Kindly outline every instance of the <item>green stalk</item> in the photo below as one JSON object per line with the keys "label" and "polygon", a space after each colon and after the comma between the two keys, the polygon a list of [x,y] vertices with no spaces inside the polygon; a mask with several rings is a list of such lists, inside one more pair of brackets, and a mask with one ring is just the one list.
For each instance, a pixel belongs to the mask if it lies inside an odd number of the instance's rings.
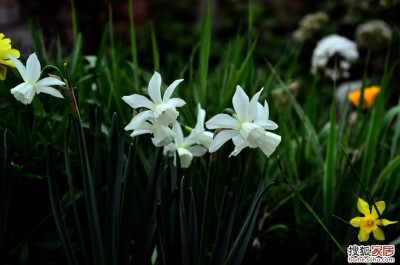
{"label": "green stalk", "polygon": [[134,76],[134,81],[136,89],[140,88],[139,87],[138,72],[139,66],[137,54],[137,48],[136,41],[135,28],[133,12],[132,0],[128,0],[129,16],[130,33],[131,49],[132,60],[135,68],[133,72]]}

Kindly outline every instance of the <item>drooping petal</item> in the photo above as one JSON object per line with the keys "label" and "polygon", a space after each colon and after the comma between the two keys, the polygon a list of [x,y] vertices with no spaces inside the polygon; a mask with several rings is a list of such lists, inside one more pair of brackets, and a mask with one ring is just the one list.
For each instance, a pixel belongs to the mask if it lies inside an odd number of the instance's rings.
{"label": "drooping petal", "polygon": [[281,136],[278,135],[270,132],[265,132],[265,137],[263,143],[260,147],[260,148],[264,154],[268,157],[274,152],[281,141]]}
{"label": "drooping petal", "polygon": [[247,117],[249,103],[249,99],[248,97],[242,88],[238,85],[237,85],[235,94],[234,95],[232,101],[234,109],[240,120],[246,119]]}
{"label": "drooping petal", "polygon": [[143,119],[136,117],[140,114],[136,115],[124,129],[127,130],[147,130],[152,131],[153,129],[153,125],[149,123],[144,119]]}
{"label": "drooping petal", "polygon": [[269,130],[274,130],[278,128],[278,125],[274,122],[270,120],[266,121],[256,122],[253,122],[258,125],[264,129]]}
{"label": "drooping petal", "polygon": [[229,156],[229,157],[238,155],[244,148],[248,146],[241,136],[239,135],[238,135],[234,137],[233,136],[232,140],[235,146],[234,152],[233,150]]}
{"label": "drooping petal", "polygon": [[378,227],[377,227],[373,230],[372,230],[374,238],[379,241],[383,241],[385,240],[385,236],[383,231]]}
{"label": "drooping petal", "polygon": [[152,133],[154,131],[150,130],[134,130],[130,136],[132,137],[144,134]]}
{"label": "drooping petal", "polygon": [[17,59],[13,56],[12,55],[8,55],[8,56],[12,62],[13,62],[21,76],[24,81],[27,81],[27,72],[25,66]]}
{"label": "drooping petal", "polygon": [[378,219],[377,221],[376,219],[376,224],[382,226],[386,226],[388,225],[397,223],[399,221],[392,221],[385,219]]}
{"label": "drooping petal", "polygon": [[226,114],[218,114],[206,122],[206,127],[209,129],[225,128],[232,129],[238,129],[240,122],[234,118]]}
{"label": "drooping petal", "polygon": [[162,103],[161,92],[160,93],[161,86],[161,82],[162,82],[160,74],[157,72],[155,72],[149,82],[148,87],[148,92],[151,98],[155,104],[160,104]]}
{"label": "drooping petal", "polygon": [[175,107],[181,107],[185,105],[186,103],[185,101],[179,98],[174,98],[170,99],[166,102],[164,102],[170,106]]}
{"label": "drooping petal", "polygon": [[[381,215],[382,215],[384,210],[385,210],[385,202],[383,201],[377,201],[379,202],[375,202],[376,207],[377,207],[380,214]],[[379,216],[373,204],[371,207],[372,208],[371,210],[371,214],[374,219],[378,219],[379,217]]]}
{"label": "drooping petal", "polygon": [[130,130],[139,129],[140,127],[140,125],[137,125],[143,123],[151,116],[151,111],[144,111],[135,115],[130,122],[124,129],[126,130]]}
{"label": "drooping petal", "polygon": [[40,76],[41,66],[39,61],[35,53],[32,53],[28,58],[26,65],[26,76],[27,80],[24,81],[28,81],[33,82],[35,83],[38,80]]}
{"label": "drooping petal", "polygon": [[56,89],[52,87],[38,87],[36,88],[36,92],[37,94],[41,93],[45,93],[53,96],[59,98],[64,98],[62,94]]}
{"label": "drooping petal", "polygon": [[53,77],[47,77],[42,79],[37,82],[36,83],[36,87],[41,87],[59,85],[65,85],[65,83],[58,79]]}
{"label": "drooping petal", "polygon": [[207,149],[205,147],[198,145],[193,145],[195,146],[191,146],[187,148],[190,151],[194,157],[198,157],[203,156],[206,152],[207,154]]}
{"label": "drooping petal", "polygon": [[174,140],[175,144],[179,145],[183,143],[184,139],[183,138],[183,134],[182,129],[180,125],[176,120],[173,125],[172,130],[173,131],[175,135]]}
{"label": "drooping petal", "polygon": [[258,100],[263,90],[263,88],[261,88],[261,90],[254,95],[250,101],[250,102],[247,109],[247,114],[245,118],[245,119],[252,120],[253,120],[257,112],[258,104]]}
{"label": "drooping petal", "polygon": [[35,94],[35,90],[33,86],[29,84],[25,83],[23,83],[14,88],[10,91],[14,96],[17,100],[21,101],[22,103],[26,105],[31,103],[33,99]]}
{"label": "drooping petal", "polygon": [[217,151],[222,145],[235,136],[238,135],[238,131],[234,130],[223,130],[217,134],[210,145],[209,150],[210,153]]}
{"label": "drooping petal", "polygon": [[164,94],[163,98],[163,102],[167,102],[170,98],[177,85],[185,79],[177,79],[179,80],[175,80],[171,85],[169,85]]}
{"label": "drooping petal", "polygon": [[358,235],[358,239],[360,242],[364,242],[368,240],[370,235],[370,233],[367,233],[365,230],[361,229],[360,230]]}
{"label": "drooping petal", "polygon": [[362,223],[364,217],[356,217],[350,220],[350,224],[354,227],[360,227]]}
{"label": "drooping petal", "polygon": [[370,214],[370,210],[369,206],[367,202],[360,198],[358,198],[357,205],[357,209],[358,209],[360,213],[364,214],[366,216]]}
{"label": "drooping petal", "polygon": [[147,98],[141,95],[135,94],[133,94],[129,96],[123,96],[122,99],[133,108],[138,108],[145,107],[149,109],[151,109],[154,107],[154,103]]}

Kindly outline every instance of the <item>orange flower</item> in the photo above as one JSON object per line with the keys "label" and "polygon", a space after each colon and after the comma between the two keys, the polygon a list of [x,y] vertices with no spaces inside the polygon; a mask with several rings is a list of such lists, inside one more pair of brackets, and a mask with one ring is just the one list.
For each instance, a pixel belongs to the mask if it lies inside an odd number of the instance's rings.
{"label": "orange flower", "polygon": [[[364,89],[363,108],[364,109],[370,108],[370,107],[374,102],[377,95],[380,91],[380,87],[378,86],[372,86]],[[348,94],[348,97],[351,102],[357,107],[359,106],[361,91],[362,90],[357,90]]]}

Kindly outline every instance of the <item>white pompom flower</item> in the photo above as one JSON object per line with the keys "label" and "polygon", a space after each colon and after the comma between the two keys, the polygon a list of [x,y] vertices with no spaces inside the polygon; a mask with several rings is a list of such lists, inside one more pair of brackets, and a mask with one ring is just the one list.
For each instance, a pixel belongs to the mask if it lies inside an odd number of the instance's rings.
{"label": "white pompom flower", "polygon": [[342,36],[333,34],[323,38],[323,39],[318,42],[316,47],[313,52],[312,61],[312,67],[311,72],[315,74],[320,71],[321,71],[332,80],[334,81],[340,78],[347,78],[351,75],[349,71],[352,63],[358,59],[359,55],[356,43]]}
{"label": "white pompom flower", "polygon": [[65,85],[65,83],[56,78],[52,77],[47,77],[39,80],[41,72],[41,66],[39,61],[35,53],[34,53],[29,56],[26,65],[26,67],[17,59],[11,55],[7,55],[14,64],[24,81],[23,83],[11,89],[11,92],[17,100],[21,102],[26,105],[31,103],[35,95],[41,93],[46,93],[58,98],[64,98],[60,92],[56,89],[50,86],[59,85]]}
{"label": "white pompom flower", "polygon": [[205,123],[208,129],[225,129],[218,133],[212,142],[209,148],[209,152],[215,152],[226,142],[231,139],[235,145],[235,149],[230,155],[236,156],[240,151],[246,147],[255,148],[259,147],[265,155],[269,157],[274,152],[281,141],[281,136],[264,130],[274,130],[278,128],[277,124],[269,119],[269,109],[266,100],[263,107],[258,101],[262,89],[257,93],[253,97],[249,102],[249,98],[240,86],[238,86],[232,100],[234,109],[236,113],[237,119],[227,114],[218,114]]}

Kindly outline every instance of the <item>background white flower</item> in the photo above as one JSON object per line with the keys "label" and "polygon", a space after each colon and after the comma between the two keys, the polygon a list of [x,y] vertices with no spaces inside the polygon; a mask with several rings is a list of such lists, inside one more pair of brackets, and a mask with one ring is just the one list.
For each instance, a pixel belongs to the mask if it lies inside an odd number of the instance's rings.
{"label": "background white flower", "polygon": [[[325,75],[329,77],[333,80],[336,80],[343,77],[346,78],[350,76],[349,70],[352,62],[353,62],[357,59],[359,55],[356,43],[342,36],[334,34],[328,36],[324,38],[318,42],[316,47],[313,52],[312,61],[312,67],[311,71],[314,75],[319,71],[323,71]],[[336,70],[335,67],[335,55],[337,60],[336,63]]]}
{"label": "background white flower", "polygon": [[189,137],[184,137],[181,127],[177,121],[173,124],[172,130],[174,133],[174,141],[164,148],[164,155],[174,156],[174,165],[176,165],[176,159],[175,152],[177,151],[179,156],[182,168],[188,168],[190,165],[193,157],[198,157],[202,156],[207,152],[206,148],[200,145],[196,144],[196,141],[192,137],[188,136]]}
{"label": "background white flower", "polygon": [[21,101],[25,105],[31,103],[35,95],[35,94],[44,93],[49,94],[55,97],[63,98],[62,94],[56,89],[50,86],[59,85],[65,85],[65,83],[56,78],[52,77],[47,77],[39,80],[41,72],[41,66],[39,61],[35,53],[34,53],[29,56],[26,65],[26,67],[17,59],[11,55],[8,54],[8,57],[12,60],[24,81],[25,82],[21,84],[12,89],[11,88],[11,92],[17,100]]}
{"label": "background white flower", "polygon": [[224,143],[231,139],[235,145],[235,149],[230,155],[237,155],[243,148],[247,147],[254,148],[259,147],[265,155],[269,156],[275,151],[281,140],[281,136],[273,133],[267,132],[264,130],[273,130],[279,127],[277,124],[269,119],[269,109],[266,100],[263,107],[258,101],[262,89],[257,93],[253,97],[250,101],[248,97],[241,87],[238,85],[232,101],[238,120],[226,114],[218,114],[205,123],[208,129],[227,129],[218,133],[209,147],[209,152],[214,152],[220,148]]}

